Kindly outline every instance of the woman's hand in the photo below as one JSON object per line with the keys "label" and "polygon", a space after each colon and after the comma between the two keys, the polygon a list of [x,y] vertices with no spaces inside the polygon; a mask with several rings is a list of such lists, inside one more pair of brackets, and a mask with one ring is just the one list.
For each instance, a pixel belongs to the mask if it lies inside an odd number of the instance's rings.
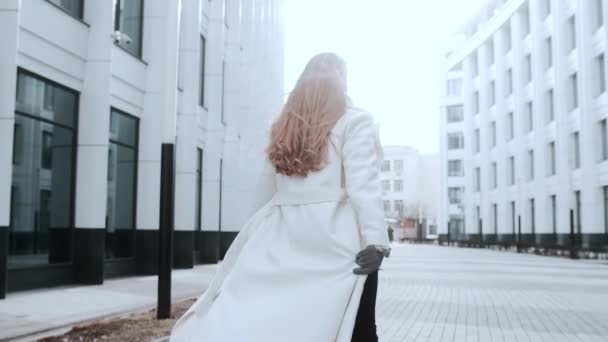
{"label": "woman's hand", "polygon": [[360,267],[353,270],[354,273],[360,275],[365,275],[370,274],[377,271],[380,267],[386,252],[380,249],[373,245],[369,245],[358,253],[356,257],[356,262]]}

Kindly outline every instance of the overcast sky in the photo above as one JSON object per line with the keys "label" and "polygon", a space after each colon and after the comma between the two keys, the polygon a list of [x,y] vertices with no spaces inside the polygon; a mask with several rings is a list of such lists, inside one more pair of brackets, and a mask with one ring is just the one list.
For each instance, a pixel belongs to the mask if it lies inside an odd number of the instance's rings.
{"label": "overcast sky", "polygon": [[309,58],[317,53],[327,51],[338,53],[346,60],[349,74],[349,92],[355,104],[370,111],[380,125],[381,140],[384,145],[404,145],[411,146],[424,153],[438,152],[438,122],[439,64],[446,42],[453,32],[459,28],[486,0],[285,0],[285,91],[289,92]]}

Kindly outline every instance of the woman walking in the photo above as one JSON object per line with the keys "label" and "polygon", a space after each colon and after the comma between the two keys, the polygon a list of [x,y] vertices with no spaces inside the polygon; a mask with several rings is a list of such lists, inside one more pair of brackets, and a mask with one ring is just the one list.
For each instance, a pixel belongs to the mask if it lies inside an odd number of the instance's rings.
{"label": "woman walking", "polygon": [[346,90],[346,67],[336,54],[325,53],[313,57],[304,70],[272,128],[267,154],[267,166],[259,182],[258,211],[244,226],[227,253],[208,289],[175,325],[170,341],[238,342],[322,342],[377,341],[374,319],[375,294],[377,283],[377,271],[384,256],[388,254],[389,243],[384,221],[379,175],[382,153],[373,120],[369,114],[350,105]]}

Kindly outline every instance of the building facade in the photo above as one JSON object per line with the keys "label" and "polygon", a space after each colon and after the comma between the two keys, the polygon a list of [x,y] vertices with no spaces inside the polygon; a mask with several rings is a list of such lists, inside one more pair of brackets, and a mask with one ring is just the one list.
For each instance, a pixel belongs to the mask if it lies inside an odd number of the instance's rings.
{"label": "building facade", "polygon": [[395,239],[411,239],[416,238],[416,228],[419,223],[422,227],[423,238],[436,238],[436,232],[439,190],[436,180],[438,176],[439,169],[438,165],[439,161],[437,155],[423,155],[413,148],[404,146],[383,146],[384,159],[380,176],[381,180],[383,203],[387,221],[387,225],[393,227]]}
{"label": "building facade", "polygon": [[81,0],[10,0],[0,3],[0,195],[0,298],[10,291],[73,283],[98,284],[108,277],[136,274],[156,274],[158,268],[161,144],[169,142],[175,146],[174,268],[188,268],[197,263],[213,263],[220,260],[251,210],[245,205],[253,190],[252,178],[241,173],[256,174],[271,116],[280,110],[283,99],[283,42],[280,1],[210,0],[125,0],[103,1]]}
{"label": "building facade", "polygon": [[472,20],[464,26],[462,42],[447,54],[443,72],[445,79],[441,109],[441,167],[442,181],[440,237],[447,240],[449,227],[450,238],[488,243],[514,243],[518,241],[534,246],[569,246],[571,242],[583,248],[604,248],[608,242],[608,153],[606,67],[608,2],[604,0],[493,0]]}

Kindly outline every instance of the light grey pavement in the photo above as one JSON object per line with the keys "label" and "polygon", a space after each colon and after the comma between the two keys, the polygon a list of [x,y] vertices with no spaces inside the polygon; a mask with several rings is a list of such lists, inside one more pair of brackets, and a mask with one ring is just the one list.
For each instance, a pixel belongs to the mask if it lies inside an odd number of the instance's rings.
{"label": "light grey pavement", "polygon": [[[146,277],[132,277],[105,281],[103,285],[70,287],[13,293],[9,293],[5,300],[0,300],[0,341],[8,340],[40,332],[52,330],[89,320],[104,317],[150,308],[156,306],[157,294],[157,276],[148,276]],[[173,270],[172,285],[172,297],[176,300],[195,297],[202,293],[214,274],[217,266],[198,266],[191,270]]]}
{"label": "light grey pavement", "polygon": [[[380,342],[423,341],[599,341],[608,341],[608,262],[574,261],[568,259],[475,249],[421,245],[396,245],[381,272],[377,311]],[[44,330],[52,330],[79,322],[154,307],[156,300],[156,277],[134,277],[106,281],[102,286],[84,286],[15,293],[11,293],[6,300],[0,301],[0,340]],[[215,271],[216,266],[202,266],[191,270],[173,271],[173,295],[175,299],[196,297],[202,292]]]}
{"label": "light grey pavement", "polygon": [[394,248],[381,273],[378,298],[377,314],[380,342],[421,341],[480,341],[608,341],[608,262],[574,261],[568,259],[476,249],[422,245],[401,245]]}

